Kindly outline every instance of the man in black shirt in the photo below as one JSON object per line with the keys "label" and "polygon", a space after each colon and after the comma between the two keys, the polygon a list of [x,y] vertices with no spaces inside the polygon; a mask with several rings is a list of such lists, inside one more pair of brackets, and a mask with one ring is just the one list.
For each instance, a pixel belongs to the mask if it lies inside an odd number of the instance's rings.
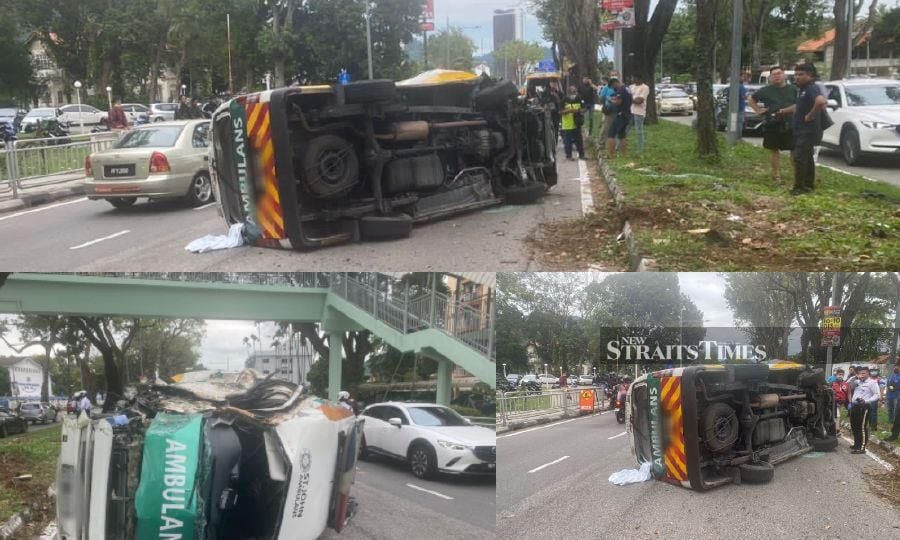
{"label": "man in black shirt", "polygon": [[590,77],[585,76],[583,79],[582,83],[579,88],[579,92],[581,99],[583,111],[585,109],[588,128],[589,137],[593,132],[593,120],[594,110],[597,94],[597,88],[593,83]]}
{"label": "man in black shirt", "polygon": [[828,103],[819,86],[815,83],[816,69],[812,63],[799,64],[795,69],[795,79],[800,91],[795,104],[778,112],[782,115],[793,114],[794,154],[795,182],[791,194],[796,195],[812,192],[815,186],[815,169],[814,148],[821,143],[822,138],[824,117],[822,112]]}
{"label": "man in black shirt", "polygon": [[608,134],[607,145],[607,154],[610,158],[615,157],[617,146],[623,157],[627,155],[627,131],[631,118],[632,97],[623,83],[617,79],[611,77],[610,84],[615,90],[611,100],[616,109],[614,118]]}

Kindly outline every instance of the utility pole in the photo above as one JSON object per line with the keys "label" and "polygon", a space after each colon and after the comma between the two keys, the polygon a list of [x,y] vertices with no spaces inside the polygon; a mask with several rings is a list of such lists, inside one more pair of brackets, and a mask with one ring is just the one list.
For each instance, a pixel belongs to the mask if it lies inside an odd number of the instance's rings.
{"label": "utility pole", "polygon": [[854,4],[853,0],[846,0],[847,10],[848,29],[847,34],[848,34],[847,41],[848,39],[847,52],[848,57],[847,64],[847,70],[846,77],[849,78],[852,73],[852,60],[853,38],[853,25],[855,16],[854,9]]}
{"label": "utility pole", "polygon": [[735,1],[733,5],[733,20],[731,52],[730,87],[728,109],[728,127],[727,140],[730,145],[735,145],[740,138],[742,126],[738,126],[739,111],[738,107],[741,65],[743,2]]}
{"label": "utility pole", "polygon": [[366,19],[367,44],[368,56],[368,68],[369,80],[374,79],[373,70],[373,52],[372,47],[371,26],[370,22],[371,16],[371,4],[367,2],[366,7],[365,19]]}
{"label": "utility pole", "polygon": [[227,32],[228,65],[229,79],[229,95],[233,95],[233,81],[232,66],[231,45],[230,22],[230,13],[226,14]]}
{"label": "utility pole", "polygon": [[[837,305],[840,306],[841,302],[839,295],[838,278],[841,273],[835,272],[832,279],[832,291],[830,301],[831,306]],[[833,346],[830,342],[826,352],[826,358],[825,375],[827,376],[832,373],[833,356]]]}
{"label": "utility pole", "polygon": [[427,30],[423,32],[423,45],[424,63],[424,67],[427,72],[428,69],[428,51],[427,47],[428,43],[427,34]]}
{"label": "utility pole", "polygon": [[623,72],[623,33],[621,28],[616,28],[614,31],[614,62],[616,71],[619,73],[620,80],[622,80]]}
{"label": "utility pole", "polygon": [[446,59],[445,68],[450,70],[450,44],[451,32],[450,30],[449,15],[446,19],[446,32],[445,39],[446,37],[445,50]]}

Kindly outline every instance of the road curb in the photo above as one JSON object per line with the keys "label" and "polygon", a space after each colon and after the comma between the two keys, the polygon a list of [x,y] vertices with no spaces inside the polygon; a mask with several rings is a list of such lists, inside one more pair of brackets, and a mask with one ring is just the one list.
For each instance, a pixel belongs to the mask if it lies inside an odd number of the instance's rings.
{"label": "road curb", "polygon": [[[900,459],[900,448],[870,433],[869,439],[870,443],[874,442],[878,446],[885,451],[897,458]],[[852,439],[852,429],[849,423],[841,421],[840,426],[847,429]]]}
{"label": "road curb", "polygon": [[503,433],[558,421],[568,419],[594,414],[594,411],[583,413],[579,410],[576,414],[566,414],[563,412],[555,413],[548,415],[520,420],[511,421],[505,426],[498,424],[496,427],[496,433]]}
{"label": "road curb", "polygon": [[[637,245],[629,219],[625,218],[621,232],[618,238],[626,243],[629,257],[630,271],[643,272],[656,271],[656,261],[649,258],[643,257]],[[614,200],[616,208],[620,212],[624,210],[625,197],[614,171],[602,157],[602,149],[597,149],[596,159],[599,165],[600,175],[610,195]]]}
{"label": "road curb", "polygon": [[43,192],[29,193],[21,193],[20,198],[4,201],[0,201],[0,214],[11,212],[27,208],[31,208],[73,197],[85,195],[85,189],[82,183],[76,185],[59,188]]}

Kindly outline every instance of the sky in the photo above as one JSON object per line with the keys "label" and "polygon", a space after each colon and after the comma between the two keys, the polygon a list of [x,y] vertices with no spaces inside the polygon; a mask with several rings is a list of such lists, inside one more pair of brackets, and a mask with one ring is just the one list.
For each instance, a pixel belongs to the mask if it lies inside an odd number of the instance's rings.
{"label": "sky", "polygon": [[[492,19],[494,10],[520,7],[525,10],[524,41],[535,41],[550,46],[543,38],[540,25],[535,17],[528,10],[530,2],[523,0],[435,0],[435,30],[439,32],[447,27],[448,17],[450,25],[464,28],[463,32],[474,41],[480,55],[491,51],[493,47],[493,32]],[[471,28],[477,26],[481,28]]]}

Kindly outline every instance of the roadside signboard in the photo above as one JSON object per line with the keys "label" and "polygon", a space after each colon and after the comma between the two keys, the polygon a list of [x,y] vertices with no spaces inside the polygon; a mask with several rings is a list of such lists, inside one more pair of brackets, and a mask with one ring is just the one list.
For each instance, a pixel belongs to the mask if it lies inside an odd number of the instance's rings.
{"label": "roadside signboard", "polygon": [[841,313],[841,306],[828,306],[823,308],[822,327],[821,331],[823,347],[833,346],[835,347],[840,346],[842,320]]}
{"label": "roadside signboard", "polygon": [[424,32],[427,31],[434,31],[435,27],[434,22],[434,0],[424,0],[422,6],[422,16],[420,20],[420,30]]}
{"label": "roadside signboard", "polygon": [[633,8],[628,8],[616,13],[615,12],[615,17],[601,23],[601,30],[606,31],[620,29],[633,28],[635,24],[634,12]]}
{"label": "roadside signboard", "polygon": [[579,407],[580,411],[593,411],[595,402],[594,393],[594,389],[584,389],[580,391],[580,396]]}
{"label": "roadside signboard", "polygon": [[601,0],[600,7],[605,10],[612,12],[619,12],[625,9],[633,8],[634,0]]}

